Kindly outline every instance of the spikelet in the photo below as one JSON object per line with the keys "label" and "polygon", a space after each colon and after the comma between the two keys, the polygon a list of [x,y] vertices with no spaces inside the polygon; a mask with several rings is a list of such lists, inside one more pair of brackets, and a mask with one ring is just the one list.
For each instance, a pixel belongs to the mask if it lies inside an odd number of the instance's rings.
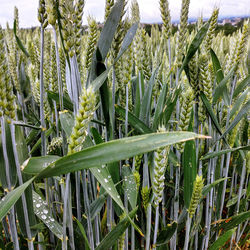
{"label": "spikelet", "polygon": [[140,27],[137,31],[136,35],[134,39],[134,46],[133,50],[134,54],[134,59],[136,72],[138,75],[138,72],[142,70],[142,60],[141,60],[143,56],[143,45],[141,39],[142,30]]}
{"label": "spikelet", "polygon": [[143,155],[136,155],[134,158],[134,164],[135,168],[139,173],[139,170],[140,168]]}
{"label": "spikelet", "polygon": [[57,0],[46,0],[45,3],[46,8],[46,12],[48,16],[48,23],[52,25],[53,27],[56,23],[57,17],[57,12],[56,8]]}
{"label": "spikelet", "polygon": [[188,129],[189,122],[194,101],[194,97],[192,88],[189,87],[184,93],[182,96],[182,105],[181,109],[180,118],[179,129],[182,131],[187,131]]}
{"label": "spikelet", "polygon": [[4,36],[1,25],[0,27],[0,63],[1,61],[0,70],[0,117],[4,115],[5,115],[11,119],[15,119],[16,114],[15,113],[16,106],[15,105],[15,97],[13,93],[12,86],[10,82],[10,78],[9,78],[7,62],[5,55],[6,48],[5,45]]}
{"label": "spikelet", "polygon": [[190,80],[190,84],[193,89],[195,98],[197,98],[199,95],[199,91],[198,76],[198,72],[196,56],[195,54],[191,59],[189,63],[189,70]]}
{"label": "spikelet", "polygon": [[79,105],[79,109],[75,119],[75,124],[72,131],[71,135],[69,139],[68,152],[70,154],[80,151],[83,143],[87,135],[87,129],[90,122],[93,117],[95,109],[96,102],[96,98],[95,94],[90,87],[87,89],[83,89],[80,98]]}
{"label": "spikelet", "polygon": [[236,70],[238,69],[241,59],[241,58],[243,55],[245,51],[247,42],[248,36],[249,23],[247,22],[245,22],[243,26],[243,28],[240,41],[239,42],[237,49],[236,56],[234,63],[235,67],[236,65]]}
{"label": "spikelet", "polygon": [[204,46],[206,51],[209,52],[210,48],[211,50],[212,41],[215,35],[215,30],[217,23],[218,18],[219,10],[218,8],[215,8],[210,19],[210,23],[209,28],[207,33],[205,42],[205,46]]}
{"label": "spikelet", "polygon": [[38,21],[40,22],[44,29],[47,27],[48,23],[47,16],[48,16],[46,12],[45,4],[45,0],[39,0],[38,15]]}
{"label": "spikelet", "polygon": [[250,151],[248,151],[246,155],[246,170],[248,176],[250,173]]}
{"label": "spikelet", "polygon": [[180,26],[178,34],[177,48],[175,65],[178,67],[182,66],[181,65],[183,54],[184,49],[186,42],[187,36],[187,32],[188,16],[190,0],[182,0],[181,12],[180,21]]}
{"label": "spikelet", "polygon": [[160,0],[160,10],[163,23],[163,31],[164,37],[167,41],[168,38],[170,38],[171,32],[171,18],[170,13],[168,0]]}
{"label": "spikelet", "polygon": [[[199,89],[201,92],[202,90],[211,104],[212,102],[212,86],[211,82],[209,78],[208,63],[208,59],[206,54],[204,53],[200,55],[199,60]],[[201,99],[199,97],[199,111],[198,109],[199,115],[199,120],[202,122],[204,122],[206,118],[206,110],[203,103]]]}
{"label": "spikelet", "polygon": [[[159,203],[162,201],[164,188],[165,173],[167,165],[169,151],[169,147],[164,147],[166,148],[160,148],[155,151],[154,156],[154,172],[153,185],[154,202],[156,206],[159,206]],[[167,131],[163,128],[159,128],[158,132],[159,131],[160,132]]]}
{"label": "spikelet", "polygon": [[114,0],[106,0],[105,9],[105,21],[106,21],[109,15],[114,4]]}
{"label": "spikelet", "polygon": [[145,78],[148,82],[151,76],[151,68],[150,61],[149,50],[147,44],[147,37],[146,32],[143,28],[141,33],[142,45],[143,49],[144,47],[144,52],[142,58],[142,68],[144,75]]}
{"label": "spikelet", "polygon": [[79,69],[82,70],[81,59],[81,45],[82,27],[82,23],[83,11],[85,3],[85,1],[83,0],[77,0],[75,6],[75,20],[74,18],[75,32],[76,40],[75,47],[76,55]]}
{"label": "spikelet", "polygon": [[66,79],[66,62],[63,50],[62,48],[59,48],[59,55],[60,61],[61,75],[63,87],[63,92],[65,93],[67,92]]}
{"label": "spikelet", "polygon": [[97,23],[94,18],[93,19],[90,15],[88,18],[88,24],[89,26],[88,31],[88,35],[87,46],[85,58],[85,68],[88,72],[89,71],[91,64],[92,57],[97,43],[98,28]]}
{"label": "spikelet", "polygon": [[140,23],[140,13],[139,6],[137,0],[133,0],[131,4],[131,14],[132,18],[131,18],[133,23]]}
{"label": "spikelet", "polygon": [[140,185],[140,175],[138,171],[136,169],[133,173],[135,179],[137,191],[139,191]]}
{"label": "spikelet", "polygon": [[[44,58],[44,64],[43,68],[44,72],[44,86],[46,91],[49,90],[50,85],[51,75],[53,75],[50,70],[51,68],[51,64],[55,63],[54,59],[54,55],[52,54],[51,53],[51,37],[50,32],[49,32],[45,34],[45,41]],[[51,57],[52,55],[53,59],[51,61]]]}
{"label": "spikelet", "polygon": [[53,43],[51,47],[51,65],[50,63],[51,67],[50,69],[51,75],[50,82],[52,91],[58,93],[58,81],[57,66],[55,62],[56,62],[56,52],[55,43]]}
{"label": "spikelet", "polygon": [[194,214],[198,205],[199,201],[202,197],[202,193],[203,187],[204,186],[202,176],[197,175],[196,178],[196,180],[194,182],[192,195],[190,203],[188,210],[188,212],[191,219]]}
{"label": "spikelet", "polygon": [[48,145],[47,150],[47,154],[50,154],[57,150],[58,148],[62,147],[63,140],[62,137],[55,137],[50,141],[52,142]]}
{"label": "spikelet", "polygon": [[148,206],[150,195],[150,188],[149,190],[148,186],[144,186],[146,187],[142,187],[141,192],[142,203],[145,211],[146,212]]}
{"label": "spikelet", "polygon": [[63,0],[59,2],[60,13],[62,18],[61,20],[62,26],[62,34],[64,41],[64,45],[66,50],[69,54],[70,57],[73,57],[75,53],[75,49],[74,46],[76,42],[75,32],[74,23],[75,18],[74,14],[75,10],[73,0]]}
{"label": "spikelet", "polygon": [[200,90],[202,90],[206,96],[210,103],[212,103],[212,84],[210,79],[209,78],[208,63],[208,59],[206,54],[201,54],[199,58],[199,86]]}
{"label": "spikelet", "polygon": [[[188,129],[190,119],[193,106],[194,102],[194,96],[192,88],[189,87],[184,93],[181,97],[181,102],[182,102],[180,114],[180,118],[178,127],[180,131],[187,131]],[[177,149],[181,152],[183,152],[185,143],[180,143],[176,144]]]}

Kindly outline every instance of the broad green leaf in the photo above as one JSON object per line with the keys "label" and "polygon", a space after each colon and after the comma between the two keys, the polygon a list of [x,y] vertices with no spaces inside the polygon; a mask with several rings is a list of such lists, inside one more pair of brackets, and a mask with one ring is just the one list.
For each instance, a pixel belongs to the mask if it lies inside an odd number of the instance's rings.
{"label": "broad green leaf", "polygon": [[241,109],[237,115],[227,128],[226,130],[221,136],[218,140],[222,139],[220,138],[225,138],[225,135],[231,131],[239,122],[242,118],[242,117],[248,113],[250,109],[250,100],[248,100],[248,101]]}
{"label": "broad green leaf", "polygon": [[152,74],[149,81],[147,85],[147,88],[142,99],[141,107],[140,109],[140,113],[139,117],[141,121],[142,121],[146,124],[150,123],[149,122],[150,115],[150,111],[152,99],[152,94],[153,86],[155,82],[155,78],[157,74],[158,70],[158,67]]}
{"label": "broad green leaf", "polygon": [[138,28],[138,23],[136,23],[131,26],[131,27],[127,32],[124,38],[118,55],[114,62],[115,64],[119,59],[121,57],[131,44],[136,33]]}
{"label": "broad green leaf", "polygon": [[78,226],[80,230],[84,240],[86,244],[87,250],[91,250],[89,243],[88,238],[85,231],[83,226],[79,220],[76,219],[78,218],[74,218],[74,219],[77,223]]}
{"label": "broad green leaf", "polygon": [[72,113],[65,110],[65,111],[60,112],[59,115],[60,122],[63,129],[64,130],[67,137],[68,138],[69,138],[72,132],[72,128],[73,130],[75,120],[73,115]]}
{"label": "broad green leaf", "polygon": [[235,71],[235,67],[233,67],[224,79],[216,86],[213,96],[213,103],[216,103],[221,96],[223,95],[225,103],[227,104],[225,105],[229,105],[230,99],[229,101],[229,96],[228,94],[224,94],[226,93],[225,89],[228,87],[226,86],[228,81],[230,80],[233,75]]}
{"label": "broad green leaf", "polygon": [[180,163],[175,153],[171,150],[169,152],[168,161],[170,162],[175,166],[180,166]]}
{"label": "broad green leaf", "polygon": [[104,142],[102,138],[96,128],[92,127],[91,126],[91,131],[93,138],[95,142],[95,144],[99,144]]}
{"label": "broad green leaf", "polygon": [[[63,97],[63,102],[64,108],[69,109],[67,110],[73,111],[73,104],[70,99],[69,97],[65,96],[65,93]],[[54,100],[59,106],[60,101],[59,100],[59,94],[51,91],[47,91],[48,99],[50,101]],[[53,106],[51,101],[50,105]]]}
{"label": "broad green leaf", "polygon": [[[23,205],[22,199],[20,199],[16,202],[15,207],[19,223],[20,230],[24,236],[25,237],[27,238],[28,236],[26,229],[25,213],[27,212],[28,213],[29,225],[31,227],[37,224],[36,216],[35,216],[33,208],[32,189],[31,185],[29,186],[28,186],[24,192],[27,207],[27,211],[24,210]],[[19,163],[20,164],[21,164],[29,157],[28,150],[25,140],[24,136],[23,131],[20,127],[14,127],[12,124],[11,127],[15,132],[16,147]],[[22,175],[23,182],[28,181],[30,176],[23,174]],[[33,237],[37,234],[37,230],[31,230],[31,236]]]}
{"label": "broad green leaf", "polygon": [[250,211],[247,211],[234,216],[228,218],[219,223],[216,227],[216,229],[223,229],[225,231],[232,229],[237,226],[243,222],[244,222],[249,219],[250,219]]}
{"label": "broad green leaf", "polygon": [[61,157],[54,155],[46,155],[48,156],[37,157],[33,157],[28,159],[22,164],[21,169],[25,171],[30,168],[34,169],[34,173],[38,173],[36,172],[43,168],[44,168],[59,159]]}
{"label": "broad green leaf", "polygon": [[224,246],[226,242],[230,239],[235,232],[237,228],[232,228],[234,229],[229,230],[226,232],[215,241],[209,248],[209,250],[217,250]]}
{"label": "broad green leaf", "polygon": [[36,130],[40,130],[41,128],[40,127],[25,123],[18,121],[16,121],[12,123],[16,126],[26,127],[31,128]]}
{"label": "broad green leaf", "polygon": [[223,178],[219,179],[210,184],[205,186],[203,189],[202,193],[203,197],[206,196],[209,191],[218,184],[227,179],[228,178]]}
{"label": "broad green leaf", "polygon": [[[218,58],[217,57],[215,53],[212,49],[210,49],[210,53],[212,58],[213,66],[214,71],[216,75],[216,78],[217,84],[220,84],[224,78],[224,75],[222,70],[221,65]],[[229,93],[226,85],[223,89],[223,94],[224,100],[227,105],[229,105]]]}
{"label": "broad green leaf", "polygon": [[213,50],[214,49],[210,49],[211,59],[212,57],[213,68],[216,75],[216,80],[218,85],[224,78],[224,75],[222,70],[221,65],[217,56]]}
{"label": "broad green leaf", "polygon": [[20,186],[16,188],[10,192],[5,196],[4,196],[0,202],[0,220],[4,219],[3,218],[8,212],[11,208],[17,201],[21,196],[25,190],[32,182],[35,178],[36,177],[31,178],[31,179]]}
{"label": "broad green leaf", "polygon": [[115,162],[129,158],[139,154],[141,154],[153,151],[160,147],[165,147],[177,143],[195,139],[204,139],[208,137],[190,132],[168,132],[164,133],[156,133],[137,136],[120,139],[104,143],[88,148],[76,153],[63,157],[48,167],[39,171],[33,168],[25,169],[24,172],[31,173],[37,172],[38,178],[42,178],[55,176],[89,168],[100,166],[113,162]]}
{"label": "broad green leaf", "polygon": [[[99,54],[96,50],[93,54],[91,68],[88,77],[87,83],[87,87],[91,85],[95,91],[96,90],[101,86],[97,87],[93,85],[93,81],[96,79],[97,75],[96,69],[97,65],[97,58],[99,62],[100,61],[104,62],[112,43],[114,37],[116,32],[116,30],[122,14],[122,10],[123,0],[118,0],[112,8],[111,12],[106,21],[100,35],[97,45],[97,49],[100,53]],[[105,79],[103,82],[107,79],[105,77]]]}
{"label": "broad green leaf", "polygon": [[97,180],[106,191],[112,198],[123,210],[125,209],[122,202],[121,198],[116,188],[109,172],[106,166],[105,165],[101,165],[101,166],[97,168],[95,167],[90,169],[91,173],[94,175]]}
{"label": "broad green leaf", "polygon": [[202,26],[200,30],[199,30],[194,38],[191,43],[188,49],[187,53],[183,62],[181,68],[179,72],[179,75],[181,75],[182,70],[187,68],[187,66],[189,62],[199,48],[202,42],[205,37],[209,27],[210,23],[210,21],[207,22],[207,23]]}
{"label": "broad green leaf", "polygon": [[10,126],[5,120],[4,123],[4,128],[1,128],[0,139],[0,180],[3,188],[8,188],[8,186],[6,174],[6,165],[4,154],[4,149],[6,150],[8,161],[9,169],[10,183],[13,188],[16,184],[17,178],[16,167],[13,149]]}
{"label": "broad green leaf", "polygon": [[[229,207],[237,203],[238,197],[238,195],[235,195],[232,199],[228,200],[227,205],[226,203],[226,207]],[[246,190],[244,188],[241,193],[241,197],[245,195],[246,194]]]}
{"label": "broad green leaf", "polygon": [[171,238],[175,232],[177,228],[178,223],[174,221],[172,224],[168,224],[159,234],[157,238],[157,240],[156,245],[159,246],[167,244],[168,242]]}
{"label": "broad green leaf", "polygon": [[92,81],[91,85],[93,89],[93,91],[95,91],[99,90],[99,89],[103,84],[106,80],[108,76],[109,72],[110,71],[112,67],[110,67],[108,68],[94,80]]}
{"label": "broad green leaf", "polygon": [[[40,138],[33,147],[30,152],[30,154],[34,153],[39,147],[40,149],[41,143],[41,138]],[[48,129],[45,134],[45,135],[47,139],[54,130],[54,128],[52,127]]]}
{"label": "broad green leaf", "polygon": [[19,38],[16,33],[16,20],[14,20],[13,30],[15,38],[16,38],[16,41],[19,47],[26,56],[29,57],[29,53],[27,51]]}
{"label": "broad green leaf", "polygon": [[206,108],[208,113],[212,120],[212,121],[216,128],[219,133],[222,134],[222,131],[219,123],[213,111],[212,107],[207,98],[203,92],[200,92],[200,96],[202,100],[202,101]]}
{"label": "broad green leaf", "polygon": [[35,213],[38,217],[39,219],[43,221],[43,222],[56,237],[61,240],[63,239],[63,228],[54,218],[51,214],[47,204],[37,193],[33,191],[33,206]]}
{"label": "broad green leaf", "polygon": [[[140,134],[152,133],[153,131],[143,122],[138,118],[135,116],[130,112],[128,112],[128,123]],[[125,120],[125,113],[126,113],[125,109],[118,105],[115,105],[116,112]]]}
{"label": "broad green leaf", "polygon": [[[107,166],[105,165],[96,165],[98,166],[90,169],[91,172],[104,189],[112,198],[120,207],[121,209],[125,210],[122,201],[118,192],[115,186],[114,182]],[[90,138],[88,137],[86,138],[89,138],[87,147],[90,147],[94,145]]]}
{"label": "broad green leaf", "polygon": [[169,96],[163,109],[163,118],[166,125],[167,125],[171,117],[175,107],[176,107],[176,103],[181,91],[181,88],[179,87],[177,88],[176,88],[171,96]]}
{"label": "broad green leaf", "polygon": [[[193,189],[193,184],[196,178],[197,169],[196,154],[196,148],[195,141],[187,141],[185,144],[183,156],[184,177],[184,203],[187,209],[189,206],[192,195]],[[193,114],[190,119],[190,122],[188,130],[192,132],[192,126]]]}
{"label": "broad green leaf", "polygon": [[[113,116],[109,115],[113,113],[112,106],[112,95],[108,86],[108,82],[106,79],[100,87],[100,92],[99,90],[101,102],[104,119],[106,128],[107,128],[108,137],[113,134],[112,131],[113,129],[114,131],[113,125],[116,122],[111,122],[111,119],[113,119]],[[105,63],[100,62],[97,66],[98,73],[96,74],[99,75],[103,72],[105,72],[106,66],[103,64]]]}
{"label": "broad green leaf", "polygon": [[250,150],[250,146],[242,146],[244,147],[239,147],[235,148],[227,149],[219,151],[212,152],[208,153],[204,156],[201,157],[200,160],[206,160],[212,158],[217,157],[221,155],[226,154],[230,152],[235,152],[239,150]]}
{"label": "broad green leaf", "polygon": [[[130,221],[127,215],[123,220],[122,220],[112,229],[110,233],[108,233],[104,239],[101,242],[95,249],[96,250],[104,250],[108,249],[117,243],[117,239],[125,232],[127,228],[130,224]],[[137,209],[136,207],[134,210],[129,213],[129,217],[132,218],[135,216]]]}
{"label": "broad green leaf", "polygon": [[125,165],[125,166],[122,167],[122,172],[124,180],[124,187],[123,189],[127,196],[127,198],[130,204],[132,209],[135,209],[137,200],[137,188],[135,180],[135,178],[132,171],[131,171],[130,167]]}
{"label": "broad green leaf", "polygon": [[234,118],[234,116],[246,99],[249,92],[249,91],[248,87],[242,94],[242,95],[239,96],[235,102],[233,107],[230,112],[230,116],[229,118],[230,120],[233,116]]}
{"label": "broad green leaf", "polygon": [[245,79],[238,84],[237,85],[237,86],[234,91],[233,96],[233,98],[235,98],[243,91],[250,85],[250,73]]}
{"label": "broad green leaf", "polygon": [[163,86],[163,87],[160,92],[160,94],[156,107],[153,121],[153,125],[152,126],[154,130],[157,130],[159,125],[159,121],[162,113],[163,113],[164,103],[165,103],[166,95],[168,85],[166,82]]}
{"label": "broad green leaf", "polygon": [[90,204],[90,209],[91,219],[92,221],[101,210],[103,206],[105,203],[107,197],[107,193],[101,195]]}

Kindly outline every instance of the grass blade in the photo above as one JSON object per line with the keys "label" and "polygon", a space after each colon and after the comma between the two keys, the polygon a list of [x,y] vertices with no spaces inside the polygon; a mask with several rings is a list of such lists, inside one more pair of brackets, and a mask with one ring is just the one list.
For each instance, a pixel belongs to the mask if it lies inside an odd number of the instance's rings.
{"label": "grass blade", "polygon": [[229,230],[217,239],[209,248],[209,250],[215,250],[219,249],[225,245],[225,244],[231,237],[236,230],[236,228]]}
{"label": "grass blade", "polygon": [[190,132],[168,132],[164,133],[156,133],[137,136],[130,137],[107,142],[85,149],[80,152],[63,157],[45,169],[40,169],[40,171],[34,167],[25,168],[24,172],[30,173],[32,174],[36,172],[39,178],[50,177],[58,175],[103,165],[108,163],[115,162],[135,156],[135,155],[153,151],[160,147],[168,146],[177,143],[200,138],[201,139],[208,138],[208,137]]}
{"label": "grass blade", "polygon": [[4,219],[3,218],[8,212],[11,208],[17,201],[21,196],[27,187],[31,184],[34,179],[34,177],[28,181],[26,182],[22,185],[16,188],[10,192],[5,196],[4,196],[0,202],[0,220]]}
{"label": "grass blade", "polygon": [[[112,230],[102,241],[97,247],[96,250],[104,250],[108,249],[117,243],[117,239],[125,232],[127,228],[130,224],[130,221],[127,215],[126,217],[117,224]],[[137,208],[131,212],[129,213],[129,217],[132,218],[135,216],[137,209]]]}

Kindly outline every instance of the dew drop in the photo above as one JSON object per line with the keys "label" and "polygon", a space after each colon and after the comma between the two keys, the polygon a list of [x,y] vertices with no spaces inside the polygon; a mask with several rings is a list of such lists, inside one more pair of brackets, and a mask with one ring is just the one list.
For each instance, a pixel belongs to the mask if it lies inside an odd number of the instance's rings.
{"label": "dew drop", "polygon": [[99,168],[98,170],[99,174],[101,171]]}
{"label": "dew drop", "polygon": [[108,181],[105,177],[104,181],[107,183],[108,183]]}
{"label": "dew drop", "polygon": [[119,199],[120,197],[118,194],[117,198]]}
{"label": "dew drop", "polygon": [[111,178],[110,174],[108,177],[109,178]]}
{"label": "dew drop", "polygon": [[36,207],[38,208],[42,205],[39,203],[35,205],[37,206]]}
{"label": "dew drop", "polygon": [[44,209],[43,212],[44,214],[48,214],[48,210],[46,209]]}
{"label": "dew drop", "polygon": [[44,221],[47,217],[45,215],[42,215],[41,217]]}
{"label": "dew drop", "polygon": [[111,191],[111,188],[110,187],[107,189]]}
{"label": "dew drop", "polygon": [[54,218],[50,218],[51,222],[54,222],[55,221]]}

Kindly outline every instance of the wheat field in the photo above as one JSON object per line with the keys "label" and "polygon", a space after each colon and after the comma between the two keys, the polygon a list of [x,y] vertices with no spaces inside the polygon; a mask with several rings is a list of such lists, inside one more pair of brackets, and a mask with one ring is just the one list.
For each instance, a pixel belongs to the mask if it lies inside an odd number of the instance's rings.
{"label": "wheat field", "polygon": [[172,25],[168,0],[158,0],[163,25],[152,25],[149,29],[140,22],[140,9],[136,0],[130,3],[126,0],[106,0],[104,24],[98,23],[93,16],[87,16],[88,26],[82,26],[85,0],[39,0],[37,14],[41,27],[26,29],[19,28],[18,8],[14,9],[14,21],[4,29],[0,26],[0,202],[0,249],[126,249],[159,249],[163,250],[174,249],[250,249],[249,201],[250,197],[249,109],[250,57],[249,20],[245,19],[241,28],[228,35],[222,30],[217,31],[219,8],[214,8],[209,20],[198,19],[193,29],[189,30],[188,19],[190,0],[182,0],[180,22],[177,28]]}

